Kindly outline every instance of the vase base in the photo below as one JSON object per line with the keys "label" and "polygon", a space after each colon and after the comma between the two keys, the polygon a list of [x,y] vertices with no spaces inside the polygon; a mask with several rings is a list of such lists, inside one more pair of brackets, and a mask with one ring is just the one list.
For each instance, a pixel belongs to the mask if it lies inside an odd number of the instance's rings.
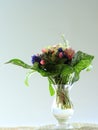
{"label": "vase base", "polygon": [[53,130],[73,130],[74,128],[72,124],[66,123],[68,124],[61,124],[63,125],[58,124],[53,126]]}

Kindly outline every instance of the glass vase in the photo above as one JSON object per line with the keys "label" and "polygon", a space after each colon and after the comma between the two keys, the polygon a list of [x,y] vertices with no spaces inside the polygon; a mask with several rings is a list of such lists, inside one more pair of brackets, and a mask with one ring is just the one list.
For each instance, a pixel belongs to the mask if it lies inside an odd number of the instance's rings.
{"label": "glass vase", "polygon": [[55,90],[55,95],[52,107],[52,112],[54,116],[57,120],[58,121],[57,125],[54,126],[54,129],[59,130],[57,129],[61,130],[65,130],[72,129],[73,127],[69,122],[69,120],[72,116],[74,112],[74,110],[73,105],[71,101],[69,92],[70,92],[72,86],[71,85],[67,85],[59,84],[61,85],[56,85],[54,86]]}

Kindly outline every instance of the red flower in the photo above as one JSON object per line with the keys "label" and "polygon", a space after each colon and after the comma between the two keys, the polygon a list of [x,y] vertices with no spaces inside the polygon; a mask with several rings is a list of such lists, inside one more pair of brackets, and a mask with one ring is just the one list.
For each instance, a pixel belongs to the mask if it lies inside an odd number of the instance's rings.
{"label": "red flower", "polygon": [[68,58],[69,59],[71,60],[73,57],[75,53],[75,51],[71,48],[69,48],[65,50],[64,53]]}

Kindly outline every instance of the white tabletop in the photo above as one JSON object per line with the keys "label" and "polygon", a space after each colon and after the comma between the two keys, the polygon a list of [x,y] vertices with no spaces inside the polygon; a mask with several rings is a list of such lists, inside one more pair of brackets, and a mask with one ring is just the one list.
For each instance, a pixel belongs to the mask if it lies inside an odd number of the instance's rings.
{"label": "white tabletop", "polygon": [[[72,123],[73,129],[70,130],[98,130],[98,124],[84,123]],[[48,125],[44,126],[41,126],[35,130],[54,130],[54,125]],[[60,130],[61,130],[61,129],[60,128]],[[62,128],[62,130],[63,130],[63,129]]]}
{"label": "white tabletop", "polygon": [[[29,127],[6,127],[0,128],[0,130],[55,130],[53,129],[54,125],[43,125],[43,126]],[[72,124],[74,128],[75,129],[70,129],[73,130],[98,130],[98,124],[82,123],[72,123]]]}

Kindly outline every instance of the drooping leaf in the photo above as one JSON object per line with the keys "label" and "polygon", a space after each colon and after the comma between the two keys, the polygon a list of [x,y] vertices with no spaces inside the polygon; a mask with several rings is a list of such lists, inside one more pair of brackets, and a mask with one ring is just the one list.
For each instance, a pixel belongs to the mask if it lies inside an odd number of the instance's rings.
{"label": "drooping leaf", "polygon": [[49,84],[49,91],[51,96],[53,96],[55,93],[55,91],[52,85],[52,80],[51,82],[50,78],[48,78]]}
{"label": "drooping leaf", "polygon": [[20,66],[27,69],[32,69],[32,66],[27,64],[21,60],[19,59],[11,59],[10,61],[6,62],[6,64],[11,63],[15,65]]}
{"label": "drooping leaf", "polygon": [[33,70],[29,72],[26,74],[26,76],[24,82],[26,86],[29,86],[29,82],[28,81],[30,77],[33,73],[34,72],[36,71]]}

